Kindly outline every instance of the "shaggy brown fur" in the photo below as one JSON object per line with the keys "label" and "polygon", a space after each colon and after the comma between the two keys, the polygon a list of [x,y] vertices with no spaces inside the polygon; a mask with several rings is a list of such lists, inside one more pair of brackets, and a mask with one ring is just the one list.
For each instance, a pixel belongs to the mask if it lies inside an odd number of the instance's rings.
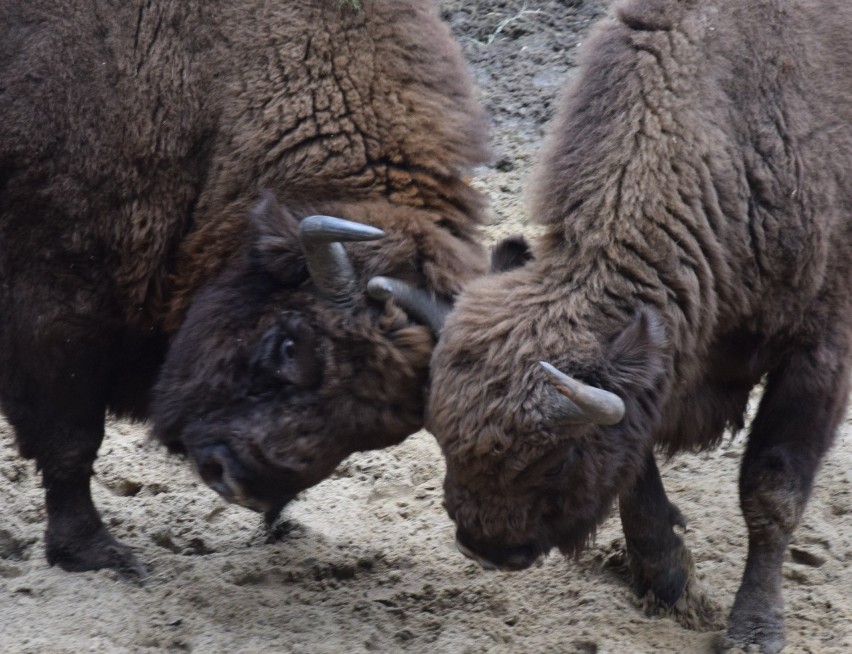
{"label": "shaggy brown fur", "polygon": [[[373,0],[358,10],[332,0],[49,3],[29,0],[0,5],[0,360],[0,402],[17,435],[20,452],[37,460],[47,489],[47,559],[71,571],[111,566],[127,574],[142,572],[128,550],[110,537],[90,500],[89,477],[102,436],[105,411],[140,417],[148,415],[151,387],[173,339],[176,344],[161,384],[156,424],[161,438],[198,456],[206,444],[216,456],[197,463],[215,488],[255,508],[278,509],[295,492],[322,479],[348,452],[397,442],[421,426],[424,385],[434,337],[395,306],[368,301],[362,289],[373,274],[393,275],[448,300],[486,265],[477,237],[482,201],[464,182],[465,169],[487,157],[484,121],[458,49],[430,0]],[[382,241],[347,245],[358,278],[357,291],[345,308],[326,299],[311,284],[296,233],[298,220],[318,212],[378,226],[388,234]],[[248,213],[263,188],[273,192],[256,208],[252,224]]]}
{"label": "shaggy brown fur", "polygon": [[[507,568],[523,567],[554,546],[573,553],[583,546],[618,496],[637,588],[672,604],[684,589],[686,552],[672,528],[681,518],[664,494],[652,453],[655,446],[671,453],[715,446],[726,427],[741,428],[749,391],[764,377],[767,387],[750,435],[741,476],[742,505],[750,536],[749,558],[730,621],[730,642],[776,652],[783,644],[779,563],[847,401],[851,331],[852,201],[852,9],[844,2],[701,2],[656,0],[628,3],[600,26],[586,47],[581,74],[569,90],[537,174],[532,212],[548,228],[533,261],[521,268],[473,282],[459,298],[434,353],[427,426],[435,433],[447,458],[446,504],[457,525],[460,548],[486,563]],[[543,359],[580,380],[618,394],[626,404],[626,416],[617,426],[565,425],[551,419],[555,391],[536,362]]]}

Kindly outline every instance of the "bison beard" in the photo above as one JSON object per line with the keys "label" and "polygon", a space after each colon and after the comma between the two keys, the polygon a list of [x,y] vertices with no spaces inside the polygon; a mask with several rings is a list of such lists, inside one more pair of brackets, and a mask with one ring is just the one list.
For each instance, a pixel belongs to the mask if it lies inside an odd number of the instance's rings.
{"label": "bison beard", "polygon": [[455,302],[433,355],[427,426],[437,437],[447,460],[446,506],[457,525],[460,550],[489,565],[517,570],[554,546],[571,553],[581,547],[617,498],[635,589],[670,607],[682,596],[692,570],[689,553],[674,528],[685,520],[667,498],[654,457],[655,448],[670,454],[716,446],[727,428],[742,429],[749,392],[762,381],[765,387],[743,457],[739,488],[750,543],[744,575],[730,615],[725,646],[777,653],[784,645],[780,563],[847,402],[852,331],[852,220],[852,72],[852,10],[846,3],[703,2],[629,1],[587,41],[581,73],[568,91],[537,172],[532,212],[546,227],[532,261],[514,258],[519,267],[472,282]]}
{"label": "bison beard", "polygon": [[[129,550],[109,535],[92,501],[89,484],[107,413],[153,420],[156,434],[173,449],[185,451],[204,480],[226,498],[273,516],[295,493],[323,479],[349,452],[395,444],[422,426],[427,369],[435,337],[423,320],[422,300],[447,302],[487,265],[477,234],[484,202],[464,181],[469,167],[488,158],[485,122],[459,50],[431,0],[374,0],[357,9],[331,0],[113,3],[107,13],[79,3],[12,0],[0,4],[0,391],[0,406],[14,428],[21,455],[36,459],[46,491],[48,561],[70,571],[111,567],[128,579],[146,574]],[[389,293],[367,294],[371,278],[396,278]],[[252,212],[261,188],[270,190]]]}

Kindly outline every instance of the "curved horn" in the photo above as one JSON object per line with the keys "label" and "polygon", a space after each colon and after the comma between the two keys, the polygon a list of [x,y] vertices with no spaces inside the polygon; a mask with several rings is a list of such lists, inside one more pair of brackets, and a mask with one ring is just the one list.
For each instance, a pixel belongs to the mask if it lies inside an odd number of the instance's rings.
{"label": "curved horn", "polygon": [[401,280],[388,277],[377,276],[370,279],[367,286],[368,293],[372,298],[383,302],[392,298],[399,306],[416,320],[428,326],[436,337],[439,336],[446,316],[452,308],[450,304],[435,297],[426,291],[412,286]]}
{"label": "curved horn", "polygon": [[346,304],[354,293],[356,283],[354,270],[341,241],[363,241],[379,239],[386,235],[382,230],[355,222],[329,216],[315,215],[304,218],[299,225],[299,239],[306,258],[307,267],[317,289],[335,303]]}
{"label": "curved horn", "polygon": [[613,425],[621,421],[625,412],[624,402],[615,394],[608,391],[584,384],[563,373],[549,363],[541,361],[539,365],[544,369],[549,381],[562,397],[558,397],[557,408],[554,409],[554,419],[572,423],[588,423],[604,425]]}

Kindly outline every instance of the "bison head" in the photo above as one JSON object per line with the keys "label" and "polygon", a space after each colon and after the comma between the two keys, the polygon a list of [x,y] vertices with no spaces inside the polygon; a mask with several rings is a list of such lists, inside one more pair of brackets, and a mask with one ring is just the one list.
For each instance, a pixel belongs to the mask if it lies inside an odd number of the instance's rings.
{"label": "bison head", "polygon": [[504,274],[483,278],[467,286],[449,315],[433,355],[426,427],[436,435],[446,458],[445,500],[447,511],[457,526],[457,548],[487,568],[523,569],[556,546],[567,554],[577,554],[609,511],[616,495],[634,480],[651,445],[651,429],[658,418],[660,391],[665,368],[664,331],[656,311],[643,307],[634,315],[615,320],[616,312],[596,313],[592,302],[566,294],[570,281],[555,284],[542,279],[542,272],[534,264]]}
{"label": "bison head", "polygon": [[[251,214],[252,241],[234,263],[197,293],[171,346],[155,391],[152,413],[156,435],[173,450],[187,452],[204,481],[225,498],[273,516],[300,491],[324,479],[349,453],[395,444],[422,426],[425,384],[434,337],[428,324],[444,311],[432,303],[419,302],[425,294],[397,280],[378,278],[372,280],[373,298],[366,291],[367,279],[383,266],[395,267],[386,251],[382,257],[380,230],[336,218],[315,216],[299,221],[267,194]],[[396,302],[384,302],[388,295],[408,290],[408,297]],[[399,306],[406,306],[422,320],[413,320]]]}

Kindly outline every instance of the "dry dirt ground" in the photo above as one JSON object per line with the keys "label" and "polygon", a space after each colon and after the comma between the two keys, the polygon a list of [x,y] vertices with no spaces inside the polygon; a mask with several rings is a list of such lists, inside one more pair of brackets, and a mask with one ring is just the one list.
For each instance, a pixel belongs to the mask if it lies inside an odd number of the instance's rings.
{"label": "dry dirt ground", "polygon": [[[110,571],[70,575],[45,565],[42,540],[44,513],[41,490],[32,463],[17,458],[8,426],[0,424],[0,652],[420,652],[709,653],[718,633],[688,630],[669,617],[646,617],[623,581],[618,563],[620,547],[618,520],[607,521],[594,546],[575,563],[553,555],[543,566],[521,573],[486,573],[454,551],[452,527],[441,506],[442,458],[431,436],[421,432],[394,449],[351,457],[331,478],[296,500],[272,534],[265,533],[256,514],[225,504],[196,481],[185,463],[148,443],[145,427],[112,422],[97,465],[94,496],[114,534],[133,547],[152,572],[146,587],[123,585]],[[492,198],[494,218],[489,237],[527,229],[522,199],[523,185],[560,88],[571,75],[576,53],[588,25],[606,11],[604,3],[551,0],[454,2],[443,2],[444,13],[465,47],[493,120],[494,164],[477,172],[476,181]],[[852,653],[852,428],[848,420],[818,479],[811,503],[784,563],[784,589],[787,605],[788,653]],[[662,465],[668,492],[691,522],[685,537],[694,554],[699,578],[722,618],[730,607],[744,561],[745,539],[735,491],[741,438],[710,454],[681,457]]]}

